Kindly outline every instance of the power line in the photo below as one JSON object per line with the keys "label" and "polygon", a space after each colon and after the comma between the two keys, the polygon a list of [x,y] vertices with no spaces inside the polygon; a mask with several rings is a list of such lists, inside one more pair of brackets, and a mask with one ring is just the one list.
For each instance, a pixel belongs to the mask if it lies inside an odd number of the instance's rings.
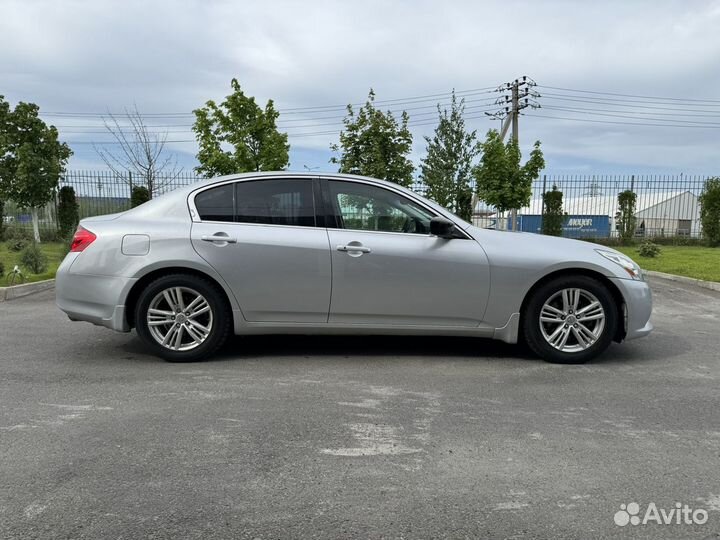
{"label": "power line", "polygon": [[550,86],[542,85],[538,85],[538,87],[556,90],[573,92],[593,94],[614,96],[623,97],[628,97],[657,100],[678,101],[684,101],[703,102],[720,104],[720,100],[710,99],[679,98],[671,97],[646,96],[642,95],[629,94],[595,91]]}
{"label": "power line", "polygon": [[[551,105],[543,105],[542,108],[545,109],[570,110],[575,111],[598,111],[622,113],[632,112],[632,114],[667,116],[690,117],[716,117],[720,118],[720,114],[692,113],[675,112],[671,113],[636,111],[628,111],[609,109],[602,109],[578,107],[558,107]],[[715,111],[719,113],[720,111]]]}
{"label": "power line", "polygon": [[563,117],[543,115],[532,113],[525,116],[528,116],[551,119],[576,121],[581,122],[612,124],[627,125],[648,126],[663,127],[684,128],[718,129],[720,129],[720,126],[690,125],[664,124],[654,123],[641,123],[627,122],[603,120],[596,120],[580,118]]}
{"label": "power line", "polygon": [[585,111],[577,111],[571,108],[555,107],[551,107],[545,106],[544,109],[558,110],[568,112],[577,112],[577,114],[581,114],[603,116],[632,119],[645,120],[657,120],[663,122],[670,122],[682,124],[686,123],[691,124],[703,124],[716,125],[720,126],[720,122],[706,122],[698,120],[678,120],[667,118],[647,118],[632,116],[632,114],[626,111],[622,114],[613,114],[609,112]]}
{"label": "power line", "polygon": [[[396,105],[421,103],[431,101],[438,97],[448,97],[452,95],[452,91],[442,93],[384,100],[376,100],[372,103],[379,105],[394,104]],[[92,117],[105,118],[111,115],[122,117],[124,112],[91,112],[47,111],[40,114],[50,117],[76,117],[88,118]],[[333,110],[345,110],[348,104],[342,105],[327,105],[279,109],[280,114],[299,114],[306,113],[310,114],[327,112]],[[475,89],[455,91],[455,96],[464,97],[493,93],[497,91],[495,86]],[[193,112],[164,112],[160,113],[144,113],[140,116],[151,118],[194,117]],[[354,107],[364,106],[364,102],[349,104]]]}
{"label": "power line", "polygon": [[[690,103],[675,105],[671,107],[658,107],[655,105],[674,105],[671,103],[660,103],[650,102],[650,105],[637,105],[648,102],[641,100],[630,100],[585,96],[579,96],[570,94],[544,93],[539,96],[545,99],[560,99],[570,101],[629,107],[656,108],[662,110],[684,110],[683,107],[692,107],[686,110],[693,112],[701,112],[694,107],[720,107],[720,105],[704,104],[690,104]],[[711,112],[718,112],[714,110]]]}
{"label": "power line", "polygon": [[[70,125],[66,126],[55,126],[64,133],[108,133],[107,129],[100,125],[84,126],[77,126]],[[278,129],[281,130],[331,126],[343,127],[342,119],[347,118],[344,116],[337,116],[338,121],[323,123],[314,123],[302,125],[286,125],[278,124]],[[149,131],[150,134],[187,132],[191,132],[193,124],[174,124],[166,126],[158,125],[146,125],[147,128],[184,127],[189,129],[175,131],[172,130],[160,132]],[[479,109],[480,112],[494,110],[496,107],[488,108],[488,105],[475,105],[466,107],[466,110],[474,111]],[[435,116],[438,114],[435,110],[428,112],[413,114],[413,118],[428,116]],[[133,126],[129,125],[121,125],[119,131],[125,133],[130,133],[134,132]],[[303,121],[310,122],[317,119],[302,119]],[[114,127],[112,131],[117,131]]]}

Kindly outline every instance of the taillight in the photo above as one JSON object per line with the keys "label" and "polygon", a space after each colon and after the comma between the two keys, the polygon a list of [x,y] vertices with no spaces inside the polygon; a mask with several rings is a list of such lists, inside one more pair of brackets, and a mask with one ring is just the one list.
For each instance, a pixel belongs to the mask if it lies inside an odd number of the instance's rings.
{"label": "taillight", "polygon": [[97,238],[95,234],[79,225],[73,237],[70,250],[72,252],[82,252],[86,248]]}

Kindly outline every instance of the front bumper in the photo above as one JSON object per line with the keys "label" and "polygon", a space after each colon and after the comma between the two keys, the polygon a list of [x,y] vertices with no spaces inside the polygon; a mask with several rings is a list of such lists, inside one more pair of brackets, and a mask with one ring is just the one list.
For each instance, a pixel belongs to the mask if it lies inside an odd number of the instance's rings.
{"label": "front bumper", "polygon": [[646,336],[655,328],[650,320],[652,309],[652,295],[651,290],[647,282],[629,279],[612,278],[612,282],[618,289],[624,298],[626,311],[625,324],[625,340],[630,340]]}
{"label": "front bumper", "polygon": [[129,332],[130,328],[125,315],[125,300],[130,289],[137,280],[133,278],[87,274],[78,274],[69,272],[78,253],[70,253],[63,262],[56,273],[56,303],[59,308],[66,313],[71,320],[88,322],[122,332]]}

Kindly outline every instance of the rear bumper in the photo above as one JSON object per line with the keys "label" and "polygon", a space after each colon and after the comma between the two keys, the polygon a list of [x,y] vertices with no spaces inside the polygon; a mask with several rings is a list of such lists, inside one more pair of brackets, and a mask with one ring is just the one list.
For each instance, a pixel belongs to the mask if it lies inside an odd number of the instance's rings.
{"label": "rear bumper", "polygon": [[58,270],[56,276],[56,304],[71,320],[88,322],[122,332],[130,331],[125,314],[125,299],[136,279],[121,277],[71,273],[70,269],[77,254],[70,253],[65,259]]}
{"label": "rear bumper", "polygon": [[612,281],[620,291],[625,301],[626,310],[625,331],[625,340],[630,340],[646,336],[655,328],[650,320],[652,309],[652,295],[651,290],[647,282],[628,279],[613,278]]}

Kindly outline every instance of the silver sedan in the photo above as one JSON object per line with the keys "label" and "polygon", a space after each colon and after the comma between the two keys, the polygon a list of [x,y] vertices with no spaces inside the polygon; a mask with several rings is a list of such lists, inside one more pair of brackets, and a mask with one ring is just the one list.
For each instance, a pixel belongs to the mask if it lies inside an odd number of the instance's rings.
{"label": "silver sedan", "polygon": [[647,335],[651,330],[651,292],[638,265],[616,250],[582,241],[477,228],[415,193],[391,183],[365,177],[282,172],[249,174],[216,178],[182,188],[123,213],[81,220],[69,253],[56,274],[57,305],[73,320],[87,321],[126,333],[134,327],[151,351],[170,361],[196,361],[216,352],[230,334],[393,334],[475,336],[515,343],[522,339],[539,356],[551,362],[580,363],[598,355],[612,343]]}

